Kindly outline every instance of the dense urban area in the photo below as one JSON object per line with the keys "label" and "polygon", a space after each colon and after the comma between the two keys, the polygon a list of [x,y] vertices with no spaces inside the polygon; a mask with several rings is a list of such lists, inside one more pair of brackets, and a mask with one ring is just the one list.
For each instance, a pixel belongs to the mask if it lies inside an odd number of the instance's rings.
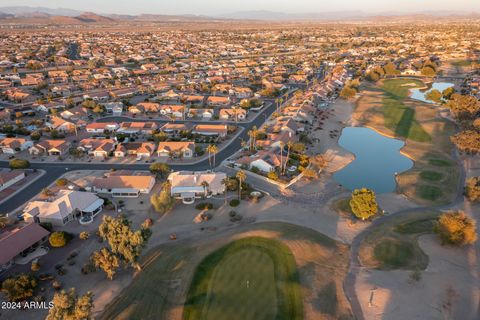
{"label": "dense urban area", "polygon": [[480,211],[480,25],[476,19],[277,23],[208,21],[163,22],[125,21],[89,13],[76,17],[0,18],[0,318],[7,319],[387,319],[478,319],[480,302],[478,223]]}

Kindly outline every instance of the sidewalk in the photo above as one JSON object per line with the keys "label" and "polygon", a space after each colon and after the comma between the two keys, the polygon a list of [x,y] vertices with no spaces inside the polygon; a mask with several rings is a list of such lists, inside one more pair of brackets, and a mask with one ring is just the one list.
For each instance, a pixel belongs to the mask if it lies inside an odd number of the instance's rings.
{"label": "sidewalk", "polygon": [[[23,191],[23,189],[27,187],[36,181],[43,176],[46,172],[46,171],[39,169],[38,168],[37,173],[32,172],[25,178],[1,192],[0,193],[0,205],[22,191]],[[5,190],[6,191],[13,188],[14,190],[12,193],[4,194]],[[31,177],[32,173],[35,176]]]}

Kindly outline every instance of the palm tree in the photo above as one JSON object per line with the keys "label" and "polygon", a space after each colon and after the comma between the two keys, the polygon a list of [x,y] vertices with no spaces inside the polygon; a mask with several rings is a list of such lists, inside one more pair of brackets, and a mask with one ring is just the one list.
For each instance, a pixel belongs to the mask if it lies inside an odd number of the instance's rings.
{"label": "palm tree", "polygon": [[[218,154],[218,150],[219,151],[217,146],[212,144],[213,145],[209,145],[207,148],[208,154],[209,152],[209,158],[212,154],[213,156],[213,167],[215,167],[215,156],[217,152]],[[211,166],[212,168],[212,163],[210,164]]]}
{"label": "palm tree", "polygon": [[280,171],[283,167],[283,153],[284,147],[285,145],[283,141],[280,141],[280,163],[281,161],[280,166]]}
{"label": "palm tree", "polygon": [[207,197],[207,189],[209,185],[210,184],[206,181],[202,181],[201,184],[201,185],[204,189],[204,197]]}
{"label": "palm tree", "polygon": [[283,169],[283,175],[285,175],[286,167],[286,166],[288,162],[291,148],[293,144],[289,141],[287,144],[287,154],[285,162]]}
{"label": "palm tree", "polygon": [[223,178],[225,179],[222,179],[221,184],[222,182],[222,186],[223,184],[225,188],[224,194],[225,192],[225,206],[227,203],[227,185],[228,181],[227,178]]}
{"label": "palm tree", "polygon": [[239,181],[239,186],[238,184],[239,190],[239,200],[241,200],[242,182],[246,180],[246,175],[244,171],[243,170],[239,170],[236,174],[236,177]]}

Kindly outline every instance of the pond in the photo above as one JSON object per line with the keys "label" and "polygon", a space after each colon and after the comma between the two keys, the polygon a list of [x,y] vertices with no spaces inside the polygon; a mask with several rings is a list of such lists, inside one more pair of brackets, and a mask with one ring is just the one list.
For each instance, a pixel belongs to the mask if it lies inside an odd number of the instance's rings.
{"label": "pond", "polygon": [[334,174],[334,179],[345,188],[352,190],[365,187],[373,190],[377,193],[386,193],[395,191],[396,187],[395,175],[410,169],[413,165],[413,161],[400,153],[400,149],[405,145],[403,141],[386,137],[369,128],[361,127],[346,127],[342,132],[339,142],[340,146],[351,152],[355,155],[355,160],[341,170]]}
{"label": "pond", "polygon": [[436,82],[430,85],[429,84],[429,89],[425,90],[426,89],[411,89],[411,98],[414,99],[424,102],[429,103],[434,103],[433,101],[426,99],[426,95],[430,92],[435,89],[441,92],[442,92],[446,89],[454,86],[454,84],[453,83],[441,82]]}

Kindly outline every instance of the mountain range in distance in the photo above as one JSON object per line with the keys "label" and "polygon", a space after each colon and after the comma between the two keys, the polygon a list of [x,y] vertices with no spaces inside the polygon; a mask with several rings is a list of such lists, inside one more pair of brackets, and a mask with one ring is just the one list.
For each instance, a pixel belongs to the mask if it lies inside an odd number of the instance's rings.
{"label": "mountain range in distance", "polygon": [[271,22],[278,21],[371,21],[396,20],[433,20],[453,18],[458,19],[480,19],[480,14],[472,12],[456,11],[427,11],[411,13],[394,12],[372,13],[367,13],[360,11],[348,11],[308,13],[288,13],[262,10],[242,11],[224,14],[210,16],[182,14],[177,15],[157,14],[124,15],[120,14],[104,14],[88,12],[65,8],[55,8],[20,6],[14,6],[12,7],[0,7],[0,23],[10,22],[11,23],[83,24],[89,24],[93,23],[104,24],[128,22],[156,22],[183,21],[187,22],[196,21],[243,20],[260,21],[267,21]]}

